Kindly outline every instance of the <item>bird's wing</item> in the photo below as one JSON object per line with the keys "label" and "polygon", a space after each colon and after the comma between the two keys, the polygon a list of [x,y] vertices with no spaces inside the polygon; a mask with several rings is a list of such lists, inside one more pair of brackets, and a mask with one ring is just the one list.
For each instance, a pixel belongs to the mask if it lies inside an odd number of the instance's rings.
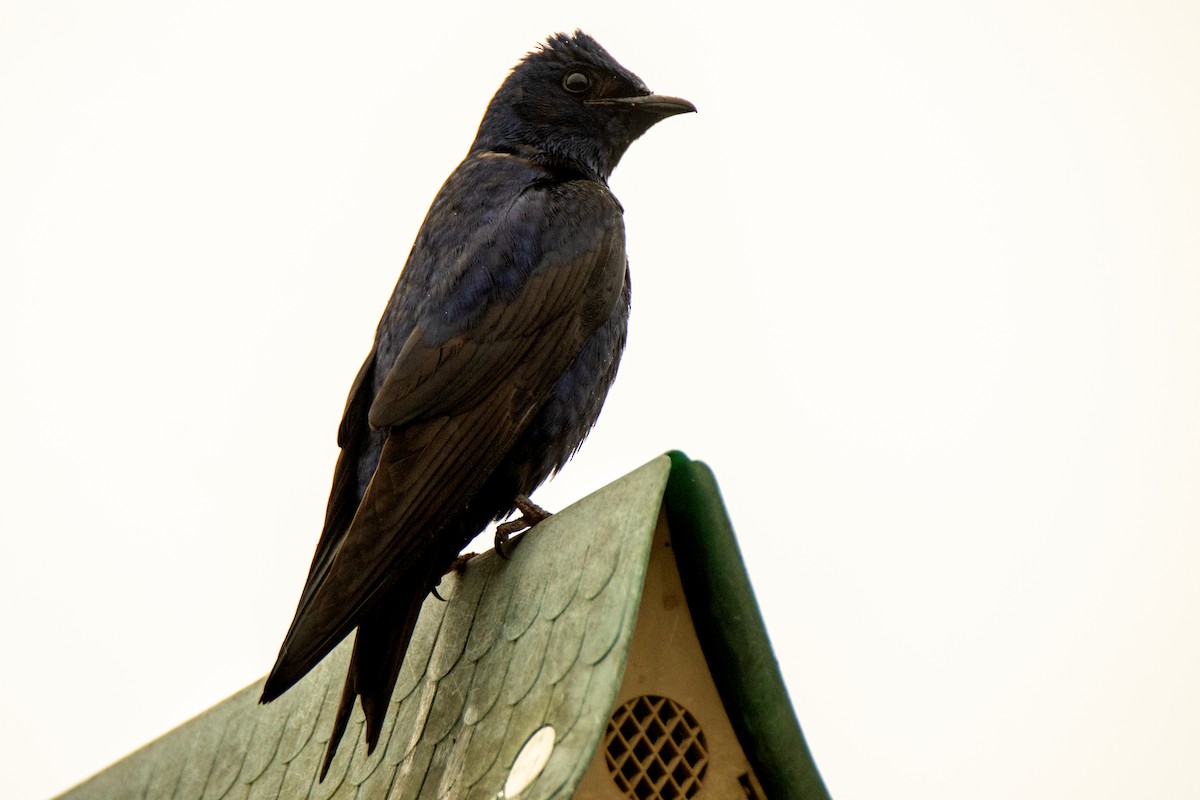
{"label": "bird's wing", "polygon": [[359,501],[357,489],[357,463],[365,444],[366,420],[371,399],[371,385],[375,362],[375,351],[373,347],[352,383],[338,432],[337,443],[341,449],[334,471],[333,483],[327,505],[325,522],[306,581],[305,594],[314,583],[314,577],[325,572],[337,546],[352,520]]}
{"label": "bird's wing", "polygon": [[[446,562],[461,543],[437,542],[449,519],[461,512],[524,431],[533,414],[587,339],[609,315],[619,298],[625,275],[624,233],[619,206],[602,185],[574,184],[573,195],[564,199],[561,185],[527,191],[491,227],[478,231],[460,256],[472,270],[521,270],[525,278],[508,294],[499,293],[446,336],[449,303],[429,305],[418,321],[386,375],[368,413],[371,425],[390,429],[379,464],[345,534],[316,559],[272,678],[286,689],[289,674],[302,675],[351,630],[374,596],[410,572],[425,575],[431,552]],[[541,237],[535,249],[513,237],[513,230]],[[520,253],[537,252],[530,263],[520,264]]]}
{"label": "bird's wing", "polygon": [[[466,251],[457,261],[495,270],[497,260],[511,262],[505,269],[528,270],[528,274],[512,294],[466,314],[449,302],[432,309],[416,324],[390,368],[369,410],[369,424],[375,428],[404,425],[410,421],[457,413],[506,381],[519,362],[541,359],[552,360],[562,348],[578,351],[584,339],[609,317],[625,280],[624,237],[619,207],[603,187],[573,183],[571,210],[589,223],[564,232],[548,208],[550,191],[529,190],[523,193],[504,218],[516,231],[533,233],[544,243],[533,263],[519,264],[524,246],[497,246],[514,232],[490,229],[480,236],[483,252]],[[583,338],[555,339],[563,325],[578,325]],[[529,217],[539,218],[543,230],[530,230]]]}

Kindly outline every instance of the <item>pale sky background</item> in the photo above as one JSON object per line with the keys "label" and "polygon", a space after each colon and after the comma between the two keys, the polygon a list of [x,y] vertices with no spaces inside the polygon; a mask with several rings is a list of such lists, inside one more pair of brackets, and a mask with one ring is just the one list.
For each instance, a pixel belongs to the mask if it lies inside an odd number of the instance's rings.
{"label": "pale sky background", "polygon": [[0,754],[5,798],[44,798],[73,784],[266,673],[291,617],[323,518],[342,404],[429,201],[467,149],[487,101],[515,60],[551,32],[583,27],[656,90],[691,98],[701,113],[667,120],[633,146],[611,181],[625,207],[635,300],[628,351],[600,423],[573,464],[534,498],[558,509],[672,447],[709,462],[719,478],[795,709],[834,798],[1200,798],[1200,9],[1195,3],[1028,0],[781,4],[505,3],[109,2],[0,1],[0,630]]}

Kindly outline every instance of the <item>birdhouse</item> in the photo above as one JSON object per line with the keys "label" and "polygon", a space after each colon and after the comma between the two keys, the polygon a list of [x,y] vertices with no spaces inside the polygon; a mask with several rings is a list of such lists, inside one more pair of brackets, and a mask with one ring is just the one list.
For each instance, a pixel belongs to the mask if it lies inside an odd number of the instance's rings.
{"label": "birdhouse", "polygon": [[437,597],[428,597],[402,668],[379,745],[368,755],[361,736],[362,712],[356,714],[324,781],[317,777],[351,648],[345,643],[288,693],[266,707],[257,704],[261,680],[67,792],[63,800],[135,798],[189,800],[293,798],[542,800],[573,797],[582,800],[828,799],[783,686],[715,481],[706,466],[676,452],[660,457],[535,526],[505,560],[486,552],[443,580]]}

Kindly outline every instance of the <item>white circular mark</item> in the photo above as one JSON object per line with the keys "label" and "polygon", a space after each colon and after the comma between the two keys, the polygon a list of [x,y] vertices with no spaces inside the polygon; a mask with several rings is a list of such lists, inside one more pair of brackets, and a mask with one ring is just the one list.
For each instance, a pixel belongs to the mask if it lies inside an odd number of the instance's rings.
{"label": "white circular mark", "polygon": [[547,725],[534,732],[520,750],[514,762],[503,788],[503,797],[513,800],[536,779],[549,759],[556,741],[556,730],[551,726]]}

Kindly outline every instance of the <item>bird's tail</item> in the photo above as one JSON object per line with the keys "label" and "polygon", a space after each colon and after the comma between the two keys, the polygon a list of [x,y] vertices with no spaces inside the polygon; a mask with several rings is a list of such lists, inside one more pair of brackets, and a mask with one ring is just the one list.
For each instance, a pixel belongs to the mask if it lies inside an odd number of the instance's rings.
{"label": "bird's tail", "polygon": [[396,585],[359,621],[352,655],[345,683],[319,778],[324,780],[346,728],[357,697],[361,697],[365,720],[365,739],[370,755],[378,743],[396,681],[430,585],[429,580],[404,581]]}

